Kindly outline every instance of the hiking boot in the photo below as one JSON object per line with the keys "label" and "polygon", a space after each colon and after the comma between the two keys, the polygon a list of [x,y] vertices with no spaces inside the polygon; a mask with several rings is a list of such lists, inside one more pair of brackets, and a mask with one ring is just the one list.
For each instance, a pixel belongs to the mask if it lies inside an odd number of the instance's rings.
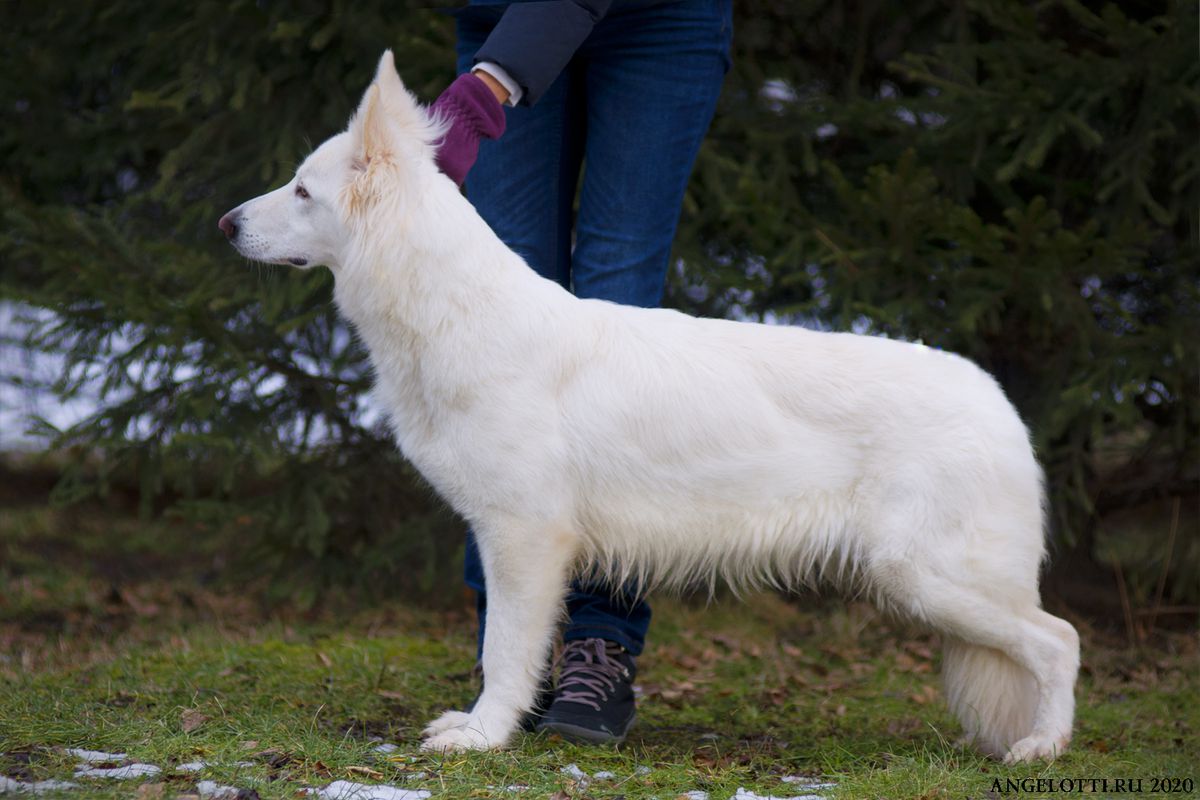
{"label": "hiking boot", "polygon": [[553,701],[536,726],[536,731],[554,733],[570,741],[593,743],[621,743],[635,719],[635,699],[632,685],[636,674],[634,658],[621,645],[598,638],[567,642],[559,659],[560,672]]}

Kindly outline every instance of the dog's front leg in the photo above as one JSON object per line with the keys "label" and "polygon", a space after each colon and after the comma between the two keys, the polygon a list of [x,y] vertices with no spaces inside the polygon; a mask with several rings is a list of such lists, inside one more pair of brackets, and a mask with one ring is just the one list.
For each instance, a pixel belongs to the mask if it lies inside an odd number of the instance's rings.
{"label": "dog's front leg", "polygon": [[564,527],[513,524],[475,528],[487,584],[487,613],[482,662],[484,675],[483,691],[471,712],[449,712],[428,726],[422,749],[442,751],[504,747],[517,728],[523,714],[531,708],[549,662],[552,634],[563,603],[570,564],[574,560],[577,538]]}

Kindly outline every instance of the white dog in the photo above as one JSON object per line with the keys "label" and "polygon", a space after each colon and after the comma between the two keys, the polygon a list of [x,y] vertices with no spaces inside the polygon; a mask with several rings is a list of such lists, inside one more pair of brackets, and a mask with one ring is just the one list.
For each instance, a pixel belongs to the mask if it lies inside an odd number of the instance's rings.
{"label": "white dog", "polygon": [[263,262],[329,266],[336,278],[335,300],[368,345],[382,400],[403,453],[476,531],[490,595],[483,659],[485,690],[470,713],[449,711],[426,728],[426,749],[495,748],[508,743],[543,676],[569,577],[590,568],[616,581],[637,578],[645,588],[720,576],[735,586],[799,586],[820,579],[865,592],[882,607],[925,624],[943,635],[946,696],[972,742],[1011,763],[1062,753],[1071,736],[1079,646],[1074,628],[1039,608],[1038,574],[1044,551],[1041,475],[1022,421],[991,377],[961,357],[882,338],[708,319],[578,298],[535,273],[499,240],[433,160],[441,129],[405,90],[388,51],[348,130],[326,141],[301,165],[291,183],[229,211],[219,225],[243,255]]}

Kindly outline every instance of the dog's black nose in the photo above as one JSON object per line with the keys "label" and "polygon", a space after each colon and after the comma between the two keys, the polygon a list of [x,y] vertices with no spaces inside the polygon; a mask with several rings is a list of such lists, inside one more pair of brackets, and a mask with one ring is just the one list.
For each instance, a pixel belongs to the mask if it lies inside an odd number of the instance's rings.
{"label": "dog's black nose", "polygon": [[226,235],[227,239],[232,240],[237,236],[238,230],[238,226],[237,222],[240,217],[233,211],[222,216],[218,223],[219,229]]}

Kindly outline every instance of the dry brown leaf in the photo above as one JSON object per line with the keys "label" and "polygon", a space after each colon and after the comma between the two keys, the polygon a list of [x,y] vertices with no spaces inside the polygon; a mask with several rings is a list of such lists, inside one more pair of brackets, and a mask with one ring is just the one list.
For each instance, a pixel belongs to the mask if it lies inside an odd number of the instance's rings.
{"label": "dry brown leaf", "polygon": [[190,733],[200,727],[211,718],[198,709],[190,708],[183,711],[181,715],[181,725],[184,733]]}
{"label": "dry brown leaf", "polygon": [[332,663],[330,657],[321,651],[317,651],[316,656],[320,663],[327,668],[332,668]]}
{"label": "dry brown leaf", "polygon": [[932,660],[934,655],[931,649],[925,645],[918,642],[906,642],[903,646],[907,651],[920,658],[926,660]]}
{"label": "dry brown leaf", "polygon": [[158,800],[164,796],[164,784],[160,783],[143,783],[137,789],[134,794],[135,800]]}
{"label": "dry brown leaf", "polygon": [[937,691],[932,685],[926,685],[918,692],[910,696],[915,703],[923,705],[935,701],[937,697]]}
{"label": "dry brown leaf", "polygon": [[156,616],[159,612],[159,608],[155,603],[148,601],[143,601],[130,589],[125,586],[117,590],[117,594],[120,599],[133,610],[136,615],[142,617],[151,617]]}
{"label": "dry brown leaf", "polygon": [[347,772],[360,775],[364,775],[376,779],[381,779],[385,776],[383,774],[369,767],[365,766],[352,765],[345,768]]}
{"label": "dry brown leaf", "polygon": [[377,690],[377,695],[386,699],[399,700],[404,700],[409,699],[410,696],[402,692],[391,690]]}
{"label": "dry brown leaf", "polygon": [[907,718],[893,719],[888,722],[886,729],[889,735],[897,737],[910,735],[924,729],[924,724],[920,719],[912,717],[905,717]]}

